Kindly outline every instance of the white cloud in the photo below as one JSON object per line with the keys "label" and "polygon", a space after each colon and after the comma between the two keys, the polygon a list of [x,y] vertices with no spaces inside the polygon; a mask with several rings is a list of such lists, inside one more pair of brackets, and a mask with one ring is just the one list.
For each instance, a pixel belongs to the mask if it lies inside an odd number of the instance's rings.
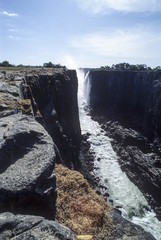
{"label": "white cloud", "polygon": [[1,15],[5,15],[11,17],[15,17],[19,15],[16,13],[9,13],[6,11],[4,11],[0,13]]}
{"label": "white cloud", "polygon": [[22,39],[18,36],[16,36],[10,35],[9,38],[15,40],[20,40]]}
{"label": "white cloud", "polygon": [[133,29],[128,30],[121,30],[106,34],[107,33],[95,33],[88,35],[78,36],[71,40],[71,45],[78,50],[78,49],[85,55],[92,55],[94,59],[101,58],[99,57],[110,59],[108,58],[123,59],[134,59],[132,60],[138,59],[142,59],[146,63],[148,59],[157,59],[161,54],[161,48],[160,44],[161,40],[161,33],[154,33],[139,29],[140,30]]}
{"label": "white cloud", "polygon": [[73,0],[77,2],[81,9],[85,10],[91,13],[96,14],[102,12],[107,12],[111,10],[114,10],[126,12],[154,12],[161,11],[161,1],[159,0],[116,0]]}
{"label": "white cloud", "polygon": [[7,31],[11,32],[17,32],[18,30],[14,28],[12,28]]}

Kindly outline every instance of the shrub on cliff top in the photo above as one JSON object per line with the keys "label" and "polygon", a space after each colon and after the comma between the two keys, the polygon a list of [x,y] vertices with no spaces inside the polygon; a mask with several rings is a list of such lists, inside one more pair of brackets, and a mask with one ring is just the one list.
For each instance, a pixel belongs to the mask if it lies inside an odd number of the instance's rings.
{"label": "shrub on cliff top", "polygon": [[112,222],[108,212],[112,210],[110,205],[101,197],[96,194],[94,190],[92,190],[88,183],[80,173],[76,171],[70,170],[62,165],[56,165],[57,187],[58,196],[57,199],[57,208],[56,219],[59,223],[63,224],[68,227],[76,234],[94,234],[96,239],[101,239],[101,235],[110,235],[113,230]]}
{"label": "shrub on cliff top", "polygon": [[59,64],[54,64],[51,62],[47,62],[49,63],[45,63],[44,62],[43,67],[48,68],[62,68],[66,69],[66,66],[63,66]]}

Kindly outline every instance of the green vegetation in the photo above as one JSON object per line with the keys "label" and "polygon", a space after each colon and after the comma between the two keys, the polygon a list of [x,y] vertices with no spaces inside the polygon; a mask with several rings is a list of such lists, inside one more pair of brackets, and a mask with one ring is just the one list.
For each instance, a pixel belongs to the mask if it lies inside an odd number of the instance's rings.
{"label": "green vegetation", "polygon": [[2,61],[4,62],[0,63],[0,66],[3,67],[13,67],[15,66],[11,64],[7,61]]}
{"label": "green vegetation", "polygon": [[0,63],[0,67],[5,67],[5,68],[9,67],[18,68],[43,68],[41,67],[48,68],[61,68],[66,69],[66,66],[63,66],[59,64],[54,64],[51,62],[44,63],[43,66],[39,65],[39,66],[37,65],[33,66],[29,65],[25,65],[21,64],[17,65],[13,64],[15,65],[9,63],[9,61],[4,61]]}
{"label": "green vegetation", "polygon": [[63,66],[59,64],[54,64],[51,62],[47,62],[49,63],[45,63],[44,62],[43,67],[50,68],[65,68],[66,70],[66,66]]}
{"label": "green vegetation", "polygon": [[[131,64],[123,62],[123,63],[114,64],[111,66],[105,65],[107,66],[102,66],[98,69],[103,70],[124,71],[161,71],[161,66],[156,66],[158,67],[152,68],[150,67],[145,64]],[[0,62],[0,68],[12,68],[16,69],[16,68],[20,70],[24,68],[32,68],[30,69],[37,68],[43,68],[66,69],[66,66],[64,66],[60,64],[55,64],[51,62],[47,62],[42,65],[35,65],[35,66],[19,64],[18,65],[12,64],[5,60],[6,61]],[[94,68],[93,70],[95,70]]]}
{"label": "green vegetation", "polygon": [[101,66],[100,69],[103,70],[108,70],[123,71],[161,71],[161,67],[159,66],[158,66],[154,68],[149,67],[145,64],[135,64],[137,65],[127,63],[123,62],[125,63],[113,64],[111,67],[107,65],[108,66]]}

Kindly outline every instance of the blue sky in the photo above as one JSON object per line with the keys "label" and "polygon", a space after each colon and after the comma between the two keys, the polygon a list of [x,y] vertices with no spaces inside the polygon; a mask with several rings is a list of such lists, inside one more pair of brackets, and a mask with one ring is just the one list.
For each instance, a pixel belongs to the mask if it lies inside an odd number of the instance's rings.
{"label": "blue sky", "polygon": [[97,67],[105,65],[110,65],[122,62],[128,62],[132,64],[146,64],[152,67],[161,66],[161,0],[68,0],[0,0],[0,62],[7,60],[12,64],[40,65],[46,62],[60,63],[69,67]]}

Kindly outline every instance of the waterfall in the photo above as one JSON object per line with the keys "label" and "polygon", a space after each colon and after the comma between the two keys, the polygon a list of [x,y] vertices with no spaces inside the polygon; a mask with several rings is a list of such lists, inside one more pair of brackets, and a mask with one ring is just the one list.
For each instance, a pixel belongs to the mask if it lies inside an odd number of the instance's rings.
{"label": "waterfall", "polygon": [[[119,165],[117,156],[112,147],[110,142],[110,138],[106,137],[106,132],[100,127],[99,123],[92,120],[88,112],[88,107],[87,107],[89,99],[90,89],[91,88],[89,79],[88,78],[89,74],[88,72],[84,78],[84,71],[77,70],[78,81],[79,87],[78,92],[79,114],[82,133],[83,134],[89,133],[88,141],[90,142],[90,147],[92,151],[95,155],[95,160],[94,164],[95,168],[94,173],[99,179],[101,184],[107,188],[110,195],[110,199],[113,203],[113,207],[118,208],[121,212],[122,216],[128,220],[144,228],[144,230],[151,233],[157,240],[161,240],[161,222],[157,219],[155,214],[142,194],[138,188],[130,181],[125,173],[121,169]],[[86,89],[84,92],[84,87]]]}

